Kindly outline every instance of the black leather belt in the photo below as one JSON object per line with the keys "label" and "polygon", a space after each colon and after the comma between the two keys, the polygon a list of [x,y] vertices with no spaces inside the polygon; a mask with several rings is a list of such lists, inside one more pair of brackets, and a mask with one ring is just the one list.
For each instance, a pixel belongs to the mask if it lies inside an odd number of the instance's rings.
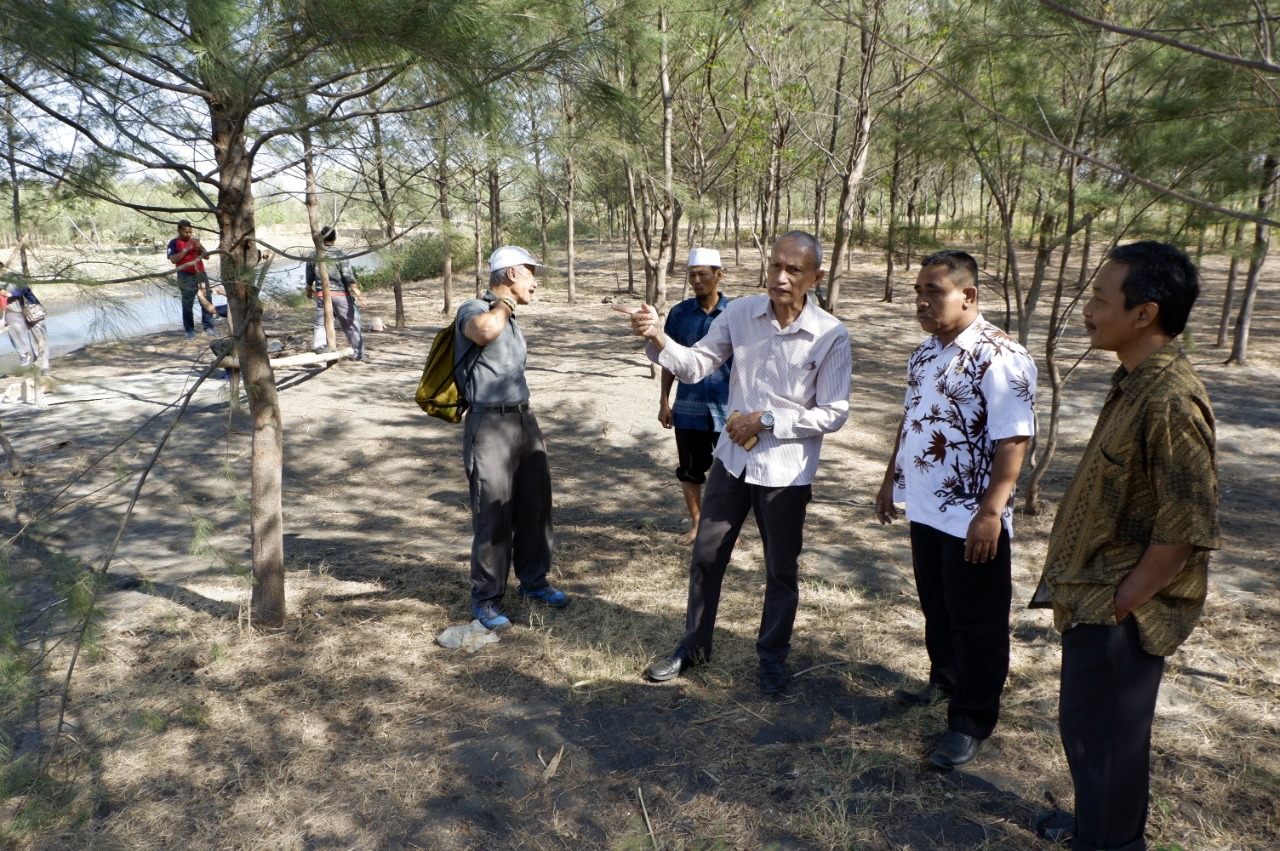
{"label": "black leather belt", "polygon": [[526,413],[530,410],[530,406],[528,402],[514,404],[500,404],[496,405],[474,404],[469,407],[473,410],[494,413],[504,414],[509,413]]}

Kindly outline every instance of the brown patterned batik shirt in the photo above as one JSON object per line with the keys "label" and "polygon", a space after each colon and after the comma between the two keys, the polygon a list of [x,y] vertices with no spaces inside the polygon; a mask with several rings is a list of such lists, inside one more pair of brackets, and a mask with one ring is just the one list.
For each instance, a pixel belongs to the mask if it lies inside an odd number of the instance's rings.
{"label": "brown patterned batik shirt", "polygon": [[1170,584],[1134,611],[1143,648],[1155,655],[1169,656],[1189,636],[1200,616],[1206,598],[1209,551],[1220,546],[1217,510],[1218,500],[1213,413],[1206,389],[1175,339],[1147,358],[1131,373],[1120,367],[1078,468],[1063,497],[1051,533],[1042,586],[1047,587],[1059,631],[1077,624],[1114,624],[1114,597],[1117,586],[1132,571],[1149,545],[1191,544],[1196,549]]}

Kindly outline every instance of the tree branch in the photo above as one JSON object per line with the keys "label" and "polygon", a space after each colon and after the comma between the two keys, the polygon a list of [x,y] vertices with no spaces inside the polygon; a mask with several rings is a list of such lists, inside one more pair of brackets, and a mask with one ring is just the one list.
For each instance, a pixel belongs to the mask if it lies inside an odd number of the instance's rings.
{"label": "tree branch", "polygon": [[[1191,196],[1139,175],[1124,168],[1060,142],[1049,135],[1036,130],[989,105],[928,62],[877,33],[871,33],[875,38],[892,50],[920,66],[957,93],[994,118],[1018,129],[1054,148],[1078,158],[1160,194],[1192,206],[1229,217],[1262,225],[1280,227],[1280,221],[1229,208]],[[864,29],[861,23],[855,20],[847,20],[849,25]]]}
{"label": "tree branch", "polygon": [[1251,60],[1211,50],[1161,35],[1151,31],[1117,25],[1080,13],[1051,0],[1038,0],[1042,5],[1065,16],[1101,29],[1128,36],[1161,44],[1218,61],[1272,74],[1280,74],[1280,66],[1267,61]]}

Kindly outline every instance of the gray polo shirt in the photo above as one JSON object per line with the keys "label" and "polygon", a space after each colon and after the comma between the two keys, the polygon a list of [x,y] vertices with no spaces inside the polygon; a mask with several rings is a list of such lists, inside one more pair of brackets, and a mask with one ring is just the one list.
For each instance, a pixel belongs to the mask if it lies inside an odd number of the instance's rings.
{"label": "gray polo shirt", "polygon": [[[487,292],[482,299],[467,300],[459,308],[455,324],[456,333],[455,362],[458,383],[470,405],[520,404],[529,401],[529,393],[524,374],[527,352],[525,340],[515,318],[511,318],[498,338],[482,348],[477,359],[473,351],[476,345],[466,337],[462,330],[471,319],[491,309],[497,299],[492,292]],[[476,358],[468,381],[463,363],[471,363]]]}

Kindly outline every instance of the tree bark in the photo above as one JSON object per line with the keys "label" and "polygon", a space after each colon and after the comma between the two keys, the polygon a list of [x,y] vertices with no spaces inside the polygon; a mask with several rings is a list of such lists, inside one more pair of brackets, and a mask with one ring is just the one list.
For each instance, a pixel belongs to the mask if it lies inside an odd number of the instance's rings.
{"label": "tree bark", "polygon": [[316,174],[314,163],[314,150],[309,132],[303,131],[301,135],[306,186],[305,203],[313,245],[313,264],[321,286],[319,292],[323,308],[327,351],[336,350],[336,331],[330,292],[330,282],[325,261],[326,248],[320,234],[319,201]]}
{"label": "tree bark", "polygon": [[483,296],[486,286],[485,279],[483,273],[482,240],[481,230],[483,217],[482,212],[482,198],[480,190],[480,176],[478,170],[473,173],[474,193],[474,239],[475,261],[475,297],[479,298]]}
{"label": "tree bark", "polygon": [[7,157],[10,179],[12,219],[16,243],[19,254],[21,271],[24,277],[30,275],[28,256],[23,231],[20,187],[14,153],[15,141],[14,119],[11,109],[4,109],[7,146],[9,156]]}
{"label": "tree bark", "polygon": [[487,173],[488,203],[490,218],[490,252],[505,244],[501,223],[501,176],[497,162],[490,162]]}
{"label": "tree bark", "polygon": [[[1233,304],[1238,271],[1239,261],[1243,244],[1243,222],[1237,221],[1235,225],[1235,234],[1231,250],[1231,254],[1222,307],[1216,344],[1218,348],[1225,346],[1230,323],[1231,309]],[[1224,232],[1230,228],[1224,228]]]}
{"label": "tree bark", "polygon": [[441,236],[443,243],[443,267],[442,278],[443,312],[447,315],[453,314],[452,297],[453,269],[452,242],[453,229],[448,197],[450,189],[450,176],[447,163],[447,150],[442,146],[437,166],[439,193],[439,207],[441,215]]}
{"label": "tree bark", "polygon": [[[388,246],[393,246],[396,239],[396,211],[395,204],[390,192],[386,169],[386,157],[382,136],[381,117],[375,113],[371,118],[373,133],[376,181],[380,199],[379,208],[383,221],[384,233]],[[394,302],[394,327],[399,330],[407,328],[403,294],[403,284],[400,269],[397,264],[393,264],[392,273],[392,286]]]}
{"label": "tree bark", "polygon": [[[1056,218],[1051,206],[1044,213],[1040,223],[1037,249],[1032,279],[1026,293],[1025,301],[1018,317],[1018,339],[1020,344],[1026,346],[1040,294],[1054,247],[1053,232],[1056,225]],[[1072,223],[1068,220],[1068,227]]]}
{"label": "tree bark", "polygon": [[896,209],[901,168],[901,142],[895,137],[893,152],[894,157],[891,172],[888,227],[887,231],[886,270],[883,301],[892,303],[894,295],[894,275],[896,256],[896,227],[897,213]]}
{"label": "tree bark", "polygon": [[[854,207],[859,197],[868,157],[872,116],[870,99],[878,42],[879,14],[881,3],[877,2],[872,6],[870,20],[865,22],[861,30],[860,52],[862,61],[856,107],[853,119],[854,133],[844,171],[838,208],[832,256],[829,264],[827,309],[834,313],[839,307],[842,277],[842,262],[847,252]],[[833,141],[835,132],[835,119],[833,119]]]}
{"label": "tree bark", "polygon": [[[1255,226],[1255,238],[1246,285],[1234,332],[1232,351],[1226,363],[1242,365],[1247,364],[1247,350],[1252,314],[1262,268],[1269,250],[1269,226],[1259,221]],[[1258,218],[1263,219],[1268,218],[1274,198],[1278,161],[1275,154],[1268,153],[1264,160],[1262,182],[1258,200]]]}
{"label": "tree bark", "polygon": [[544,263],[549,261],[547,195],[544,174],[542,168],[542,143],[536,106],[530,105],[530,121],[531,143],[534,162],[535,178],[535,189],[538,203],[541,258]]}
{"label": "tree bark", "polygon": [[221,273],[235,327],[241,329],[235,350],[241,362],[252,422],[250,532],[254,583],[251,595],[251,622],[260,627],[279,627],[285,620],[283,525],[282,502],[283,429],[279,402],[262,325],[262,303],[250,272],[259,260],[255,238],[255,213],[252,189],[252,164],[245,145],[246,112],[231,110],[214,101],[210,106],[213,150],[218,171],[217,219],[220,233]]}
{"label": "tree bark", "polygon": [[575,137],[575,109],[571,92],[568,86],[562,86],[562,99],[564,104],[566,137],[567,141],[564,159],[564,169],[566,186],[565,205],[567,236],[566,254],[567,276],[567,299],[569,304],[576,304],[576,281],[575,208],[576,182],[577,178],[573,153],[573,141]]}

